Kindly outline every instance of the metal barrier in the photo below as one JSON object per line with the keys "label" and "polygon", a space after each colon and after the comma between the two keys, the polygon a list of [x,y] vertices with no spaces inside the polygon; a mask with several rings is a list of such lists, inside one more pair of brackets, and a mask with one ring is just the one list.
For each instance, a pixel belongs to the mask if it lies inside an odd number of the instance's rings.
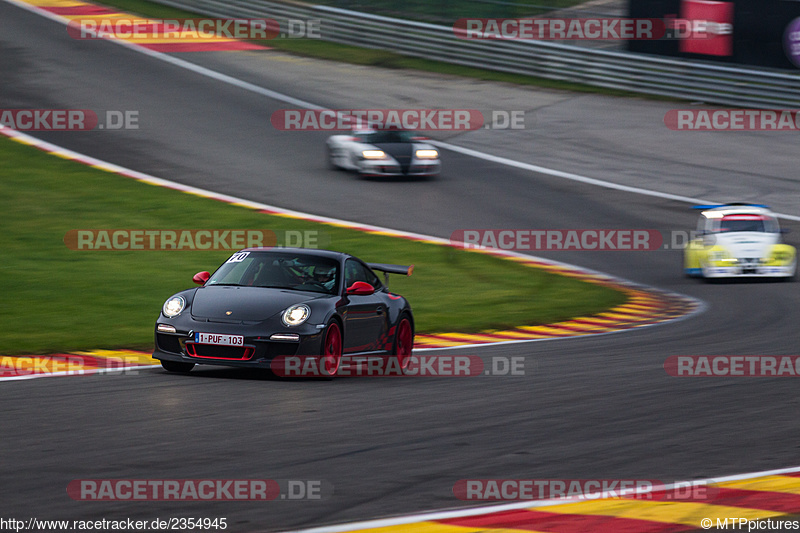
{"label": "metal barrier", "polygon": [[800,108],[800,73],[789,73],[773,70],[726,66],[680,59],[671,59],[640,54],[599,50],[543,41],[487,41],[458,39],[451,27],[379,16],[327,6],[262,0],[154,0],[161,4],[216,17],[269,18],[278,20],[284,29],[286,19],[319,19],[322,40],[375,49],[391,50],[401,54],[490,70],[586,84],[594,86],[727,105],[758,108]]}

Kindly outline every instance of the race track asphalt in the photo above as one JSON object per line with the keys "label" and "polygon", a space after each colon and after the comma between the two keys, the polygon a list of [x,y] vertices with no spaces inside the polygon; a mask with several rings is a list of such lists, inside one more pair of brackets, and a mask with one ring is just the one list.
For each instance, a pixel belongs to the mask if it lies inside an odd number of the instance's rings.
{"label": "race track asphalt", "polygon": [[[671,355],[796,355],[800,301],[797,283],[702,284],[682,277],[679,249],[648,252],[550,252],[543,255],[702,299],[709,310],[688,320],[618,334],[457,351],[484,356],[525,356],[526,376],[464,379],[342,379],[330,382],[281,381],[236,370],[200,369],[185,377],[156,370],[117,375],[8,382],[0,386],[2,448],[0,498],[6,516],[85,519],[108,518],[227,517],[233,531],[273,531],[467,505],[452,496],[454,482],[467,478],[626,479],[684,480],[791,466],[798,464],[797,386],[793,379],[684,379],[668,377],[661,365]],[[692,229],[696,216],[683,203],[599,188],[444,151],[444,174],[435,181],[363,181],[325,168],[324,133],[284,133],[271,128],[270,115],[288,105],[199,75],[111,43],[72,40],[61,25],[0,2],[0,108],[78,108],[139,111],[140,130],[45,133],[36,136],[86,154],[164,178],[283,207],[448,238],[454,230],[466,228],[624,228],[668,231]],[[335,494],[318,502],[82,502],[70,500],[65,489],[71,479],[320,479],[332,484]],[[313,77],[288,79],[253,70],[247,72],[251,82],[326,106],[354,106],[321,87]],[[188,59],[237,75],[242,55],[197,54]],[[599,173],[620,163],[613,150],[603,161],[603,138],[585,147]],[[682,164],[708,175],[707,153],[682,153]],[[786,170],[784,197],[796,198],[798,187]],[[570,164],[575,146],[547,155]],[[654,103],[632,100],[626,111],[632,115]],[[789,222],[789,242],[795,242],[800,225]],[[767,180],[777,180],[785,169],[779,166]],[[492,152],[490,136],[482,146]]]}

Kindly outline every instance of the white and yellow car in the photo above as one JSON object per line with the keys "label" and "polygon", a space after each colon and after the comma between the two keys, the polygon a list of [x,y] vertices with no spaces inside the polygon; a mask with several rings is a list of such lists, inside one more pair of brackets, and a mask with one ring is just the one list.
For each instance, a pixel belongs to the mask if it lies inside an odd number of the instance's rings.
{"label": "white and yellow car", "polygon": [[697,228],[697,235],[689,243],[684,252],[684,267],[686,275],[708,279],[719,278],[754,277],[794,278],[796,269],[796,248],[782,242],[782,233],[777,219],[767,206],[748,204],[729,204],[717,206],[696,206],[702,210]]}

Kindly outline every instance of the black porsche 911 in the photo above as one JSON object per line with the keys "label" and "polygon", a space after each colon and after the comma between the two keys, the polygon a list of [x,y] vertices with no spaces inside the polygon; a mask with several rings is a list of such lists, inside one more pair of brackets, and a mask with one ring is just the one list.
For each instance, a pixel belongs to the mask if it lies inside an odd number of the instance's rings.
{"label": "black porsche 911", "polygon": [[197,364],[205,364],[268,369],[274,359],[283,356],[315,356],[319,358],[321,371],[327,376],[337,376],[343,356],[395,357],[400,368],[407,367],[414,341],[414,320],[409,303],[401,296],[392,293],[373,271],[410,275],[413,267],[383,264],[368,264],[348,254],[330,251],[293,248],[249,248],[235,253],[211,275],[207,271],[196,274],[192,280],[202,286],[176,293],[165,302],[155,328],[155,349],[153,355],[167,371],[187,373]]}

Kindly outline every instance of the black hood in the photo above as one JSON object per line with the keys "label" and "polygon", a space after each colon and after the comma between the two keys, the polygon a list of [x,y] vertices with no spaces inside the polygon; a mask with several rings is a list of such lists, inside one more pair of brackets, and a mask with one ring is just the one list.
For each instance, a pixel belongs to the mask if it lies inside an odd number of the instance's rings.
{"label": "black hood", "polygon": [[407,173],[411,163],[413,152],[414,154],[414,143],[375,143],[374,146],[383,151],[395,159],[399,164],[403,173]]}
{"label": "black hood", "polygon": [[291,305],[310,301],[328,295],[309,293],[304,293],[277,289],[243,286],[212,286],[197,288],[191,306],[191,313],[194,318],[221,319],[227,320],[258,321],[265,320],[282,311]]}

